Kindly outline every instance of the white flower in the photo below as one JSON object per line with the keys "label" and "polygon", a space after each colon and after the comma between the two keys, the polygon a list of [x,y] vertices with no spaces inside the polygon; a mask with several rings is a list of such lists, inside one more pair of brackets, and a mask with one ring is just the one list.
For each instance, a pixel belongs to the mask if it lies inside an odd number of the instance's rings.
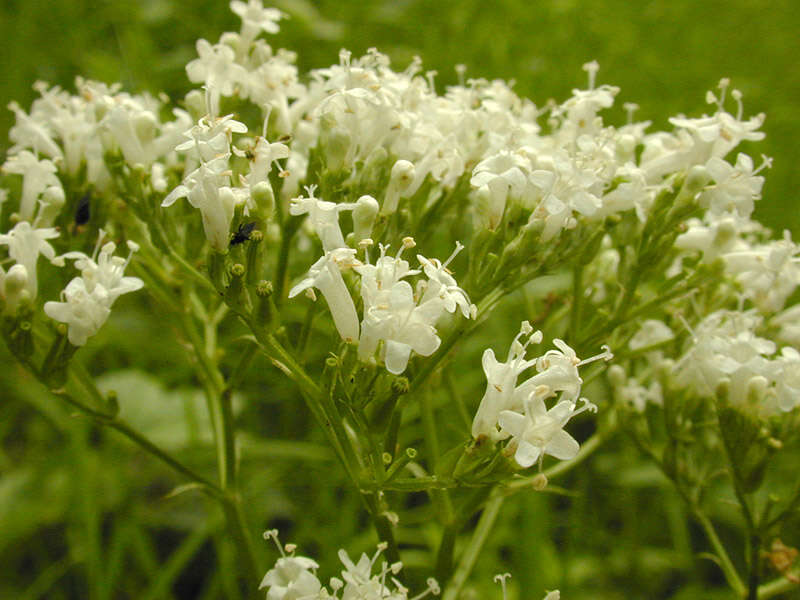
{"label": "white flower", "polygon": [[209,104],[210,116],[215,117],[219,112],[219,95],[229,96],[233,95],[236,85],[246,79],[247,71],[243,66],[235,62],[235,52],[230,46],[220,43],[212,45],[204,39],[199,39],[196,44],[198,58],[186,64],[186,72],[190,81],[194,83],[204,83],[209,93]]}
{"label": "white flower", "polygon": [[670,328],[662,321],[654,319],[648,319],[643,321],[637,331],[631,338],[629,342],[629,346],[631,350],[636,350],[649,347],[670,340],[674,338],[674,334]]}
{"label": "white flower", "polygon": [[32,222],[37,201],[42,193],[50,186],[61,187],[61,182],[55,174],[57,170],[53,162],[47,159],[38,160],[30,151],[24,150],[18,154],[10,156],[2,166],[3,170],[8,173],[19,174],[23,176],[22,193],[19,212],[21,219]]}
{"label": "white flower", "polygon": [[161,203],[161,207],[170,207],[177,199],[186,197],[191,205],[201,211],[205,234],[212,247],[222,253],[228,248],[231,222],[233,218],[235,206],[245,201],[246,197],[239,188],[235,190],[229,187],[228,155],[224,155],[202,164],[185,178],[183,183],[174,189]]}
{"label": "white flower", "polygon": [[432,301],[440,302],[444,310],[449,313],[454,313],[458,307],[465,318],[474,318],[477,309],[470,301],[465,291],[460,288],[446,267],[465,246],[456,241],[456,249],[447,260],[443,263],[437,259],[429,259],[417,254],[417,259],[423,267],[424,274],[429,278],[425,285],[424,292],[420,300],[420,304]]}
{"label": "white flower", "polygon": [[[560,404],[565,403],[552,417],[561,415],[567,405],[575,407],[579,398],[582,382],[577,368],[600,359],[610,360],[613,356],[605,345],[603,353],[584,360],[578,359],[573,349],[561,340],[553,340],[559,350],[550,350],[540,357],[528,361],[524,358],[528,344],[541,342],[543,334],[539,331],[534,332],[529,323],[524,320],[519,334],[513,339],[506,363],[498,363],[491,348],[483,353],[483,368],[487,378],[487,386],[472,425],[472,435],[476,438],[484,435],[495,441],[505,439],[511,435],[519,435],[533,426],[519,420],[525,411],[530,421],[538,419],[539,426],[546,422],[540,418],[542,411],[547,412],[543,401],[560,393]],[[537,373],[522,383],[516,384],[520,373],[535,365]],[[519,340],[525,336],[530,336],[524,344]],[[556,439],[556,452],[561,447]]]}
{"label": "white flower", "polygon": [[47,240],[60,237],[58,231],[53,228],[35,229],[26,221],[21,221],[11,230],[5,234],[0,234],[0,245],[7,245],[9,256],[19,264],[25,267],[27,275],[27,288],[31,300],[36,298],[38,290],[37,279],[37,262],[40,254],[58,266],[64,265],[55,255],[55,251]]}
{"label": "white flower", "polygon": [[298,215],[308,214],[311,225],[322,243],[324,253],[338,248],[345,247],[345,242],[338,220],[339,213],[345,210],[354,210],[356,203],[344,203],[338,204],[322,200],[314,197],[315,186],[310,186],[307,190],[309,197],[298,197],[292,199],[289,209],[290,214],[297,216]]}
{"label": "white flower", "polygon": [[316,262],[311,267],[305,277],[290,290],[288,297],[293,298],[300,293],[313,287],[318,289],[325,298],[338,332],[345,341],[349,343],[359,339],[359,324],[355,306],[342,276],[342,270],[354,267],[358,269],[361,263],[355,259],[355,250],[348,248],[337,248],[327,252]]}
{"label": "white flower", "polygon": [[278,21],[286,16],[280,10],[273,8],[265,8],[261,0],[251,0],[246,4],[240,0],[233,0],[230,4],[230,9],[242,19],[242,37],[248,40],[251,40],[262,31],[272,34],[279,32]]}
{"label": "white flower", "polygon": [[433,324],[438,316],[430,314],[424,305],[417,306],[411,286],[407,281],[398,281],[381,295],[381,302],[365,307],[361,338],[359,344],[359,359],[368,360],[374,353],[380,341],[384,341],[384,359],[387,370],[395,374],[400,374],[405,370],[412,350],[422,356],[429,356],[437,350],[441,342]]}
{"label": "white flower", "polygon": [[530,467],[547,454],[562,460],[573,459],[579,450],[579,444],[573,437],[562,429],[572,417],[586,410],[597,411],[596,406],[583,399],[583,407],[576,409],[577,404],[567,400],[562,400],[548,410],[541,394],[534,392],[524,403],[525,415],[508,409],[500,413],[498,421],[503,431],[513,437],[508,449],[516,448],[514,456],[517,463],[524,468]]}
{"label": "white flower", "polygon": [[729,213],[735,211],[743,217],[750,217],[754,207],[754,200],[759,199],[765,177],[756,174],[771,163],[765,161],[758,169],[754,169],[752,158],[742,153],[738,153],[735,167],[719,157],[713,157],[707,162],[706,167],[714,181],[714,185],[708,187],[703,193],[700,198],[704,206],[708,205],[710,210],[715,213]]}
{"label": "white flower", "polygon": [[293,556],[283,556],[277,560],[274,567],[267,572],[260,584],[259,589],[268,588],[267,595],[267,600],[311,600],[319,597],[321,589],[321,583],[312,571],[318,569],[318,564],[310,558]]}
{"label": "white flower", "polygon": [[485,209],[486,224],[488,228],[494,230],[499,224],[502,219],[508,196],[520,198],[528,187],[527,174],[531,168],[530,162],[519,154],[505,151],[485,159],[476,165],[469,183],[487,198]]}
{"label": "white flower", "polygon": [[399,374],[405,370],[412,351],[422,356],[429,356],[437,350],[441,342],[436,330],[435,325],[445,312],[454,312],[457,306],[462,306],[467,316],[474,315],[474,308],[449,274],[440,271],[441,263],[419,258],[431,273],[432,279],[418,286],[422,293],[415,294],[411,284],[403,278],[419,274],[418,270],[410,270],[408,262],[401,258],[402,251],[415,245],[412,238],[406,237],[396,257],[386,256],[386,247],[381,245],[381,255],[374,265],[368,263],[355,268],[361,276],[361,291],[364,307],[358,355],[362,361],[370,361],[382,341],[381,355],[390,373]]}
{"label": "white flower", "polygon": [[63,153],[61,149],[55,142],[51,131],[46,122],[42,122],[26,114],[16,102],[10,102],[8,108],[15,113],[16,119],[15,125],[9,130],[9,139],[17,144],[12,150],[12,154],[23,148],[32,148],[36,154],[44,154],[53,160],[63,158]]}
{"label": "white flower", "polygon": [[68,253],[65,257],[76,259],[75,265],[81,270],[81,276],[73,278],[62,292],[62,302],[45,302],[44,311],[51,319],[68,324],[68,339],[73,346],[84,346],[89,338],[96,334],[108,318],[112,304],[122,294],[138,290],[144,285],[139,278],[124,276],[124,271],[130,260],[133,253],[138,247],[134,242],[128,242],[130,253],[127,260],[112,255],[116,247],[114,243],[107,243],[101,248],[99,258],[89,257],[80,252]]}
{"label": "white flower", "polygon": [[220,117],[204,116],[182,136],[189,139],[177,145],[174,149],[180,152],[186,152],[193,162],[209,162],[223,155],[229,155],[233,133],[247,133],[247,126],[233,118],[233,114]]}
{"label": "white flower", "polygon": [[[520,331],[511,343],[506,361],[502,363],[497,360],[491,347],[483,351],[482,364],[487,381],[486,390],[473,420],[472,434],[475,438],[485,435],[496,441],[508,437],[497,428],[499,414],[504,410],[522,410],[524,398],[517,391],[517,378],[523,371],[536,364],[536,359],[525,361],[524,356],[528,345],[541,343],[542,337],[541,331],[534,332],[526,320]],[[528,335],[527,341],[523,344],[520,339]]]}

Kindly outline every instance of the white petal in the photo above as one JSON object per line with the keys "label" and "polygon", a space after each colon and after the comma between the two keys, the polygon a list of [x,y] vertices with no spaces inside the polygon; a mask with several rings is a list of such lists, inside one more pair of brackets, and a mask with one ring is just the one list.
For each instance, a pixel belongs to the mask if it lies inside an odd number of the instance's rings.
{"label": "white petal", "polygon": [[579,450],[579,444],[572,436],[563,430],[559,430],[551,439],[545,449],[545,452],[561,460],[568,460],[574,458],[577,454]]}
{"label": "white petal", "polygon": [[410,356],[411,346],[391,340],[386,340],[386,347],[385,364],[388,371],[397,375],[402,374],[407,365]]}

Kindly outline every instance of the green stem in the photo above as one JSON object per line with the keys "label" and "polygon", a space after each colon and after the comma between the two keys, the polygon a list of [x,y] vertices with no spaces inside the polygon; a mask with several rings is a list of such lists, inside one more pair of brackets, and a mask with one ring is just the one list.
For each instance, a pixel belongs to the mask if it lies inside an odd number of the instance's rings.
{"label": "green stem", "polygon": [[581,306],[581,302],[584,293],[583,284],[583,265],[577,265],[573,271],[573,283],[572,304],[570,313],[569,334],[569,339],[576,339],[578,331],[580,331]]}
{"label": "green stem", "polygon": [[504,499],[503,495],[496,495],[488,501],[473,533],[472,537],[459,562],[454,575],[444,591],[443,600],[456,600],[474,566],[486,540],[493,527]]}
{"label": "green stem", "polygon": [[800,578],[800,569],[795,569],[788,574],[795,580],[790,580],[787,576],[783,576],[763,585],[759,586],[757,596],[758,600],[767,600],[776,596],[798,589],[797,579]]}
{"label": "green stem", "polygon": [[286,287],[289,255],[291,247],[291,243],[294,233],[294,229],[288,232],[285,224],[282,229],[283,233],[280,246],[276,268],[275,285],[275,303],[279,306],[284,302],[284,291]]}
{"label": "green stem", "polygon": [[[54,392],[72,406],[92,419],[117,431],[144,450],[169,466],[174,470],[188,478],[192,481],[201,485],[214,495],[219,495],[223,492],[217,485],[197,473],[162,450],[152,442],[122,421],[99,412],[88,407],[65,392]],[[100,394],[87,372],[83,369],[76,370],[74,362],[70,367],[70,373],[76,381],[81,381],[82,387],[95,390],[96,394]]]}
{"label": "green stem", "polygon": [[203,486],[214,495],[218,497],[222,494],[222,490],[215,484],[209,480],[201,476],[172,457],[142,435],[123,422],[115,420],[98,420],[102,423],[119,432],[137,445],[172,468],[172,469],[193,481]]}
{"label": "green stem", "polygon": [[748,593],[735,568],[724,546],[718,536],[710,519],[697,507],[693,507],[692,511],[695,517],[700,524],[716,553],[721,568],[728,584],[733,590],[738,597],[745,597]]}
{"label": "green stem", "polygon": [[400,560],[399,550],[397,544],[394,533],[393,526],[386,515],[381,510],[379,501],[376,493],[368,492],[362,493],[362,497],[368,510],[372,517],[374,526],[380,541],[387,543],[386,557],[391,564]]}
{"label": "green stem", "polygon": [[229,494],[220,499],[227,523],[228,530],[232,536],[236,548],[243,563],[242,568],[242,577],[248,597],[255,600],[261,597],[257,589],[257,585],[262,575],[257,564],[255,550],[252,543],[252,538],[248,534],[249,529],[246,524],[239,496]]}

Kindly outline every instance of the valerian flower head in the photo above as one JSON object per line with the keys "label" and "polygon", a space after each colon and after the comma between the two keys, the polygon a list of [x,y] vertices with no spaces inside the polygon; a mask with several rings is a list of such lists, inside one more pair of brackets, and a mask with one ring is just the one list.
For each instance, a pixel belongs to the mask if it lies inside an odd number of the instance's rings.
{"label": "valerian flower head", "polygon": [[80,252],[67,253],[64,257],[75,259],[75,266],[81,270],[81,276],[72,279],[62,293],[62,302],[45,302],[44,311],[51,319],[68,324],[68,339],[73,346],[84,346],[89,338],[97,333],[109,316],[111,307],[117,298],[122,294],[138,290],[144,285],[139,278],[124,276],[124,271],[138,247],[134,242],[128,242],[130,253],[127,259],[111,256],[116,248],[114,242],[109,242],[100,249],[98,258],[97,249],[91,258]]}
{"label": "valerian flower head", "polygon": [[[506,435],[497,426],[499,414],[504,410],[522,410],[524,398],[517,391],[517,379],[521,373],[536,364],[536,359],[526,361],[524,357],[528,345],[532,343],[537,344],[541,342],[543,336],[541,331],[534,332],[529,323],[524,320],[520,331],[512,342],[505,362],[499,362],[491,348],[487,348],[483,354],[482,363],[487,382],[486,390],[472,424],[472,435],[476,438],[484,434],[494,440],[505,439]],[[528,337],[524,343],[519,340]]]}
{"label": "valerian flower head", "polygon": [[[583,380],[578,375],[578,367],[601,359],[610,360],[613,356],[606,346],[603,353],[582,361],[576,355],[573,349],[561,340],[553,340],[559,350],[551,350],[537,358],[526,360],[525,355],[528,344],[541,342],[542,335],[540,331],[535,332],[526,320],[512,342],[506,363],[498,363],[491,348],[484,352],[483,365],[487,380],[487,386],[472,425],[472,435],[476,438],[484,436],[496,441],[514,437],[508,449],[516,452],[516,460],[523,467],[529,466],[545,454],[571,459],[578,444],[561,429],[571,417],[587,409],[597,410],[595,406],[583,398],[584,406],[576,409]],[[522,383],[516,383],[520,374],[534,365],[537,373]],[[544,401],[558,394],[560,400],[548,411]],[[524,345],[519,339],[529,336]]]}

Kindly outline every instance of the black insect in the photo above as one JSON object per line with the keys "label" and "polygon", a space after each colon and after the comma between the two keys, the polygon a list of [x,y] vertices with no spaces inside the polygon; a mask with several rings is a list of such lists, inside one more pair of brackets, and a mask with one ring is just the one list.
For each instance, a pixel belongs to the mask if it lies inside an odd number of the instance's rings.
{"label": "black insect", "polygon": [[75,219],[75,225],[79,226],[84,225],[90,220],[90,194],[88,191],[78,202],[76,207],[74,221]]}
{"label": "black insect", "polygon": [[256,225],[256,222],[252,222],[248,223],[244,223],[240,224],[237,231],[232,235],[230,243],[231,247],[242,243],[250,239],[250,236]]}

